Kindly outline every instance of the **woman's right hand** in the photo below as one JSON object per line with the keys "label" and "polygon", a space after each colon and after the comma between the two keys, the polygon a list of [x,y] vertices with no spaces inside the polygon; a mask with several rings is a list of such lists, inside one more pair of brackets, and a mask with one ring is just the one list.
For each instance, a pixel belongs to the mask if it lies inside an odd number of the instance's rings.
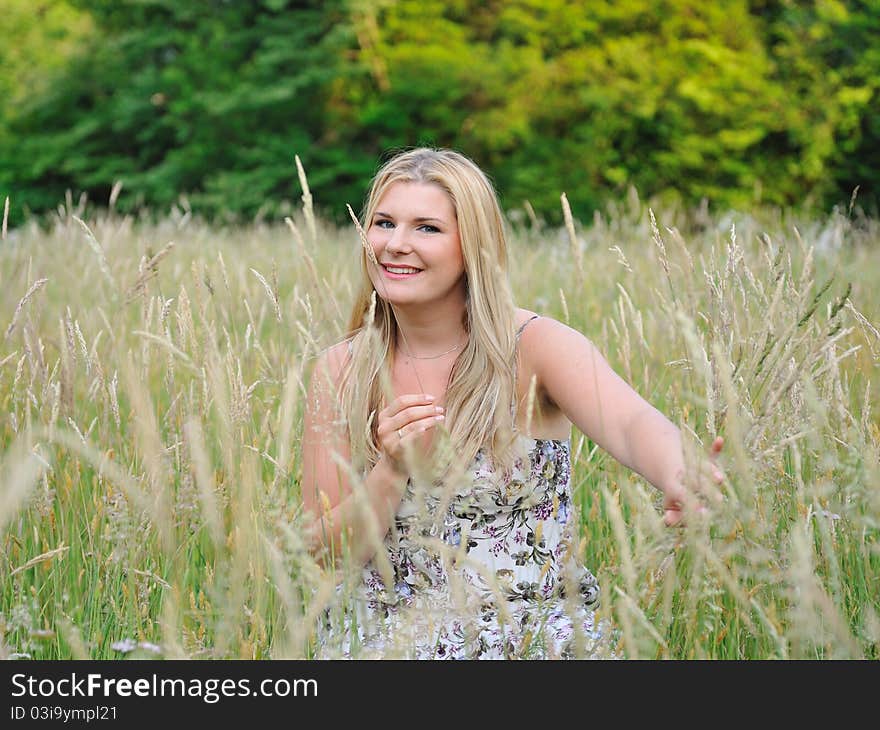
{"label": "woman's right hand", "polygon": [[382,457],[387,459],[392,468],[401,475],[407,474],[408,470],[404,453],[417,445],[422,434],[439,423],[444,419],[444,408],[434,405],[434,396],[427,394],[406,394],[398,397],[378,414],[377,436]]}

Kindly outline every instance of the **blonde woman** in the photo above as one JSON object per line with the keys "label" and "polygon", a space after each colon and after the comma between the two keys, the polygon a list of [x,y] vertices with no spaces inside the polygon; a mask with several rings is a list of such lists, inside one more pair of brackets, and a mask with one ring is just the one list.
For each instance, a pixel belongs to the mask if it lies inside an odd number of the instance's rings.
{"label": "blonde woman", "polygon": [[[593,620],[599,587],[592,573],[579,563],[571,497],[570,433],[572,425],[663,492],[666,524],[675,525],[696,502],[690,498],[679,430],[621,379],[584,335],[551,318],[515,306],[507,278],[508,254],[501,212],[491,182],[472,161],[455,151],[421,148],[398,154],[381,168],[374,179],[363,216],[363,277],[345,340],[321,354],[313,372],[305,418],[301,486],[304,505],[313,522],[311,547],[317,559],[342,577],[337,601],[325,612],[318,634],[318,657],[372,656],[426,658],[547,658],[607,654],[610,634]],[[723,479],[715,461],[722,442],[718,438],[700,469],[715,483]]]}

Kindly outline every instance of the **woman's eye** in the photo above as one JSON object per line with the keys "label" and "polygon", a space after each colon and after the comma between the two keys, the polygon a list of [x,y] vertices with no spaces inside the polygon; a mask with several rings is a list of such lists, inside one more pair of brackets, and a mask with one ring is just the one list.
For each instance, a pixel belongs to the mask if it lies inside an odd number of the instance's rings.
{"label": "woman's eye", "polygon": [[439,232],[439,229],[432,225],[427,224],[423,224],[423,225],[419,227],[426,232],[431,233]]}
{"label": "woman's eye", "polygon": [[385,229],[393,228],[393,223],[386,219],[379,219],[374,222],[375,226],[380,228]]}

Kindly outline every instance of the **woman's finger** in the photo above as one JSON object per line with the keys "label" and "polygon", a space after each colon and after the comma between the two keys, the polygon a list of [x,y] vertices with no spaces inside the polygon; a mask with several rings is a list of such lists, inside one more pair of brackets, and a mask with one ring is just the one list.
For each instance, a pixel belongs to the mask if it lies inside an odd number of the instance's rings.
{"label": "woman's finger", "polygon": [[707,515],[709,512],[705,505],[698,504],[689,508],[684,506],[667,508],[664,511],[664,522],[667,526],[684,525],[686,514]]}
{"label": "woman's finger", "polygon": [[703,498],[719,503],[723,500],[723,494],[719,487],[723,482],[723,473],[718,466],[708,459],[704,459],[701,463],[696,465],[685,474],[681,485],[682,491],[688,494],[693,499]]}
{"label": "woman's finger", "polygon": [[418,445],[418,441],[426,431],[437,425],[443,420],[442,416],[433,415],[419,419],[385,435],[382,441],[382,448],[388,455],[392,463],[399,465],[400,471],[408,471],[409,467],[404,465],[411,465],[407,457],[408,452],[411,458]]}
{"label": "woman's finger", "polygon": [[409,436],[415,436],[436,425],[446,418],[441,414],[431,413],[430,415],[414,420],[396,429],[394,433],[402,440]]}
{"label": "woman's finger", "polygon": [[[405,427],[422,419],[438,416],[444,416],[444,408],[440,406],[424,405],[419,406],[410,406],[401,411],[395,416],[387,420],[387,428],[394,430]],[[443,420],[442,418],[437,420]]]}
{"label": "woman's finger", "polygon": [[414,406],[426,406],[432,404],[436,398],[430,394],[422,393],[420,394],[406,394],[399,396],[392,401],[386,408],[381,411],[379,415],[389,419],[396,417],[404,409]]}
{"label": "woman's finger", "polygon": [[708,466],[710,470],[701,486],[701,492],[716,503],[722,503],[724,496],[722,490],[718,488],[723,482],[723,473],[716,467],[709,462]]}
{"label": "woman's finger", "polygon": [[667,509],[664,513],[664,524],[669,527],[677,525],[681,520],[682,514],[680,510]]}
{"label": "woman's finger", "polygon": [[401,443],[411,442],[420,434],[426,430],[440,423],[445,417],[441,414],[433,414],[428,416],[414,421],[397,428],[388,428],[386,423],[379,431],[379,437],[382,448],[390,453],[398,451]]}
{"label": "woman's finger", "polygon": [[685,517],[686,513],[695,514],[699,516],[706,516],[710,511],[703,505],[697,504],[690,508],[683,505],[681,506],[669,507],[664,510],[664,523],[666,527],[678,526],[685,527]]}

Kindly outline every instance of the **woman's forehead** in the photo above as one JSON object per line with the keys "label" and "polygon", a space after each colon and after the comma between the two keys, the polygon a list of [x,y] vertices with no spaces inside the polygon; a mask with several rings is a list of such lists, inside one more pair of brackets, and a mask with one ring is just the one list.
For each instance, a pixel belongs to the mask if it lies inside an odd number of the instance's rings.
{"label": "woman's forehead", "polygon": [[455,217],[455,210],[451,199],[447,192],[439,185],[432,183],[398,181],[391,184],[381,197],[376,207],[378,212],[386,213],[394,216],[450,218]]}

